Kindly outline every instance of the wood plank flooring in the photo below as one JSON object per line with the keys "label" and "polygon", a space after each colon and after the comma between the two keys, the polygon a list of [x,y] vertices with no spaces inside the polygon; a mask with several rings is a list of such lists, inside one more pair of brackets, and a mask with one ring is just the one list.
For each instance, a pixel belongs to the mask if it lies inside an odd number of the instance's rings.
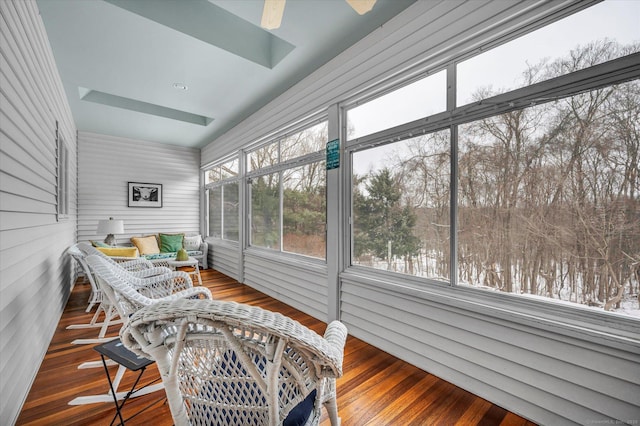
{"label": "wood plank flooring", "polygon": [[[343,426],[378,425],[437,425],[536,426],[530,422],[373,347],[349,335],[345,349],[344,376],[338,380],[338,406]],[[90,286],[81,282],[75,286],[18,420],[16,425],[108,425],[115,413],[113,402],[71,406],[67,403],[77,396],[106,394],[108,385],[103,367],[86,369],[76,368],[84,361],[100,361],[99,354],[93,350],[93,345],[71,345],[73,339],[97,337],[98,329],[66,330],[67,325],[87,323],[94,313],[85,313]],[[319,321],[214,270],[207,270],[202,272],[203,284],[211,289],[214,298],[259,306],[291,317],[322,335],[327,324]],[[170,413],[161,391],[129,400],[123,410],[125,418],[147,406],[151,408],[128,421],[126,425],[172,425]],[[159,377],[154,363],[143,375],[142,383]],[[126,372],[120,390],[130,387],[135,377],[134,373]],[[110,327],[108,335],[116,335],[120,325]],[[329,426],[330,422],[324,411],[321,426]],[[109,368],[113,378],[117,367]]]}

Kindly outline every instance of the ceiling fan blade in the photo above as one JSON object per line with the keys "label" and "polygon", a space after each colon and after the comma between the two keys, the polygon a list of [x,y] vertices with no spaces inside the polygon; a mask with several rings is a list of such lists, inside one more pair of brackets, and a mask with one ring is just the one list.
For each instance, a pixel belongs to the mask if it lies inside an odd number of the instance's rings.
{"label": "ceiling fan blade", "polygon": [[266,29],[270,30],[279,28],[280,27],[284,11],[286,0],[264,0],[264,4],[263,13],[261,21],[261,26]]}
{"label": "ceiling fan blade", "polygon": [[359,14],[362,15],[372,10],[377,0],[346,0],[349,5]]}

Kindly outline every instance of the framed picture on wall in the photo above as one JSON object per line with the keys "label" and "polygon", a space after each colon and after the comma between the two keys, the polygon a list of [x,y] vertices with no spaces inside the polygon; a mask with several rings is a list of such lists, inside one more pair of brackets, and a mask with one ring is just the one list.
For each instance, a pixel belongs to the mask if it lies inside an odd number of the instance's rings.
{"label": "framed picture on wall", "polygon": [[132,182],[128,182],[128,207],[139,207],[162,208],[163,187],[162,184]]}

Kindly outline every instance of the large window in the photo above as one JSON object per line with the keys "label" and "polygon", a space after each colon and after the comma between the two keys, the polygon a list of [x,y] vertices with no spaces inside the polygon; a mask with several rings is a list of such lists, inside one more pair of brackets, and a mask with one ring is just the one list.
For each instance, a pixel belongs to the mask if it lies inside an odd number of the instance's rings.
{"label": "large window", "polygon": [[[347,214],[343,222],[346,264],[358,273],[404,279],[412,285],[459,286],[460,293],[519,304],[525,298],[549,309],[588,308],[571,311],[580,315],[597,310],[640,317],[640,82],[636,64],[640,50],[640,1],[607,0],[509,41],[506,33],[489,45],[477,47],[431,69],[406,69],[395,87],[388,81],[341,104],[341,169],[336,175],[340,184],[331,194]],[[206,185],[209,195],[209,235],[237,241],[241,230],[251,248],[326,259],[327,193],[325,153],[329,123],[316,121],[254,147],[240,159],[231,160],[207,170]],[[239,204],[247,202],[241,220]]]}
{"label": "large window", "polygon": [[640,51],[640,27],[638,16],[640,16],[640,3],[636,0],[607,0],[518,38],[457,64],[457,105],[463,105],[554,77],[591,66],[635,52]]}
{"label": "large window", "polygon": [[459,192],[458,275],[460,283],[498,291],[539,296],[629,313],[638,313],[637,301],[632,300],[638,293],[640,238],[640,81],[636,81],[589,92],[547,104],[507,113],[463,125],[459,131]]}
{"label": "large window", "polygon": [[351,108],[347,112],[347,123],[348,129],[347,136],[349,140],[361,137],[434,114],[445,111],[447,97],[446,72],[444,70],[419,79],[379,97]]}
{"label": "large window", "polygon": [[208,193],[209,205],[209,236],[232,241],[239,241],[239,164],[238,159],[234,159],[213,167],[205,171],[205,182]]}
{"label": "large window", "polygon": [[325,259],[326,255],[326,176],[324,156],[324,150],[327,140],[327,122],[325,121],[274,141],[247,154],[247,164],[250,192],[250,245],[270,249]]}
{"label": "large window", "polygon": [[274,173],[263,175],[250,179],[251,191],[251,245],[273,249],[280,250],[280,237],[281,233],[280,220],[280,184],[279,173]]}
{"label": "large window", "polygon": [[[640,8],[639,2],[608,1],[463,62],[447,70],[460,106],[449,105],[448,114],[432,115],[442,110],[442,93],[437,90],[406,92],[414,86],[406,84],[371,101],[347,108],[347,151],[351,153],[351,265],[407,274],[435,281],[542,300],[555,300],[559,306],[577,305],[640,317],[640,80],[612,76],[607,67],[622,65],[627,57],[640,51],[640,30],[636,23]],[[379,118],[389,111],[389,105],[403,105],[400,115],[387,120]],[[569,35],[552,43],[557,24]],[[513,49],[529,58],[521,64]],[[490,107],[471,101],[488,99]]]}
{"label": "large window", "polygon": [[412,138],[380,147],[360,151],[353,154],[354,175],[353,180],[353,264],[366,266],[414,275],[446,280],[449,276],[449,235],[450,137],[448,130]]}

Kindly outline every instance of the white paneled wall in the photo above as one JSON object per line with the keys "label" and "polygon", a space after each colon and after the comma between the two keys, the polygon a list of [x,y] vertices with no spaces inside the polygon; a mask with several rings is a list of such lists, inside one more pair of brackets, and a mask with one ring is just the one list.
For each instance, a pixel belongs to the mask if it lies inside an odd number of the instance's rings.
{"label": "white paneled wall", "polygon": [[463,289],[416,287],[401,282],[344,274],[341,287],[342,319],[348,326],[351,333],[380,348],[499,405],[544,425],[581,424],[623,424],[637,419],[640,414],[640,357],[637,344],[634,340],[591,337],[585,339],[580,328],[535,317],[535,310],[528,315],[509,311],[506,306],[491,309],[473,292]]}
{"label": "white paneled wall", "polygon": [[[74,276],[71,260],[64,254],[66,248],[76,241],[76,130],[35,0],[1,0],[0,5],[0,260],[0,424],[9,425],[15,422],[47,349],[71,290]],[[68,220],[57,222],[57,200],[56,121],[70,153],[70,208]]]}
{"label": "white paneled wall", "polygon": [[237,280],[241,280],[240,270],[242,263],[242,256],[237,242],[233,242],[221,240],[217,240],[209,239],[209,257],[212,258],[212,263],[209,263],[209,266]]}
{"label": "white paneled wall", "polygon": [[326,265],[314,262],[302,263],[297,259],[288,260],[286,256],[278,256],[277,254],[258,249],[250,250],[244,253],[244,282],[254,288],[312,316],[325,321],[328,316],[327,287],[327,272]]}
{"label": "white paneled wall", "polygon": [[[104,240],[105,235],[96,235],[98,220],[111,218],[124,220],[125,234],[115,236],[119,244],[129,244],[131,236],[147,235],[160,232],[167,233],[183,232],[191,234],[200,233],[200,150],[90,133],[79,132],[78,241]],[[128,207],[128,182],[163,184],[163,199],[161,208]]]}

